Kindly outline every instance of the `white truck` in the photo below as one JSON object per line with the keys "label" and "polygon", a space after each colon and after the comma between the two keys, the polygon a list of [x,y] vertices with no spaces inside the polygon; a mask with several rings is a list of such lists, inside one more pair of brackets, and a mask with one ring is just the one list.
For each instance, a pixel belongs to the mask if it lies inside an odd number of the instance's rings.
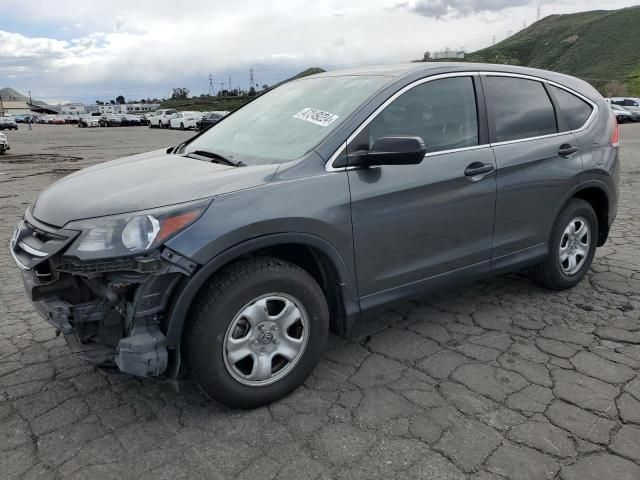
{"label": "white truck", "polygon": [[3,154],[10,149],[10,145],[9,144],[6,136],[4,133],[0,133],[0,154]]}
{"label": "white truck", "polygon": [[173,109],[162,109],[156,111],[153,115],[148,117],[149,127],[152,128],[158,127],[159,128],[170,128],[170,121],[177,112],[177,110]]}

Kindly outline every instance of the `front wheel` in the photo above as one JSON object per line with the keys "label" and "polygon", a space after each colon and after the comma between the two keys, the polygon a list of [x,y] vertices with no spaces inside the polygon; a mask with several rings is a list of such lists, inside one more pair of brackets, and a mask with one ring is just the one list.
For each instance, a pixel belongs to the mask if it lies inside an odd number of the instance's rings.
{"label": "front wheel", "polygon": [[185,338],[186,359],[197,381],[206,393],[219,402],[234,408],[255,408],[272,402],[287,395],[302,384],[318,363],[328,334],[329,316],[327,304],[321,288],[308,273],[295,265],[275,258],[260,258],[239,262],[227,268],[213,279],[204,290],[196,304],[192,323]]}
{"label": "front wheel", "polygon": [[540,285],[553,290],[565,290],[573,287],[580,282],[590,267],[596,250],[598,235],[598,221],[592,206],[584,200],[573,198],[560,214],[554,225],[549,243],[549,254],[544,262],[532,268],[532,276]]}

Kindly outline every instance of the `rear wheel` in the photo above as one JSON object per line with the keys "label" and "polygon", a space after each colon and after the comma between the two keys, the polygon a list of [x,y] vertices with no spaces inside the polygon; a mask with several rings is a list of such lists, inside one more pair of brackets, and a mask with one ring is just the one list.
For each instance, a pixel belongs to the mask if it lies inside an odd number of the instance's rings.
{"label": "rear wheel", "polygon": [[203,292],[195,307],[194,318],[185,339],[185,347],[187,362],[200,386],[215,400],[233,408],[253,408],[270,403],[288,394],[301,385],[318,363],[328,334],[329,318],[327,303],[319,286],[309,274],[295,265],[273,258],[260,258],[240,262],[230,266],[213,279]]}
{"label": "rear wheel", "polygon": [[563,290],[571,288],[579,283],[590,267],[596,250],[598,235],[598,221],[592,206],[583,199],[572,199],[558,217],[553,228],[549,244],[549,254],[544,262],[532,268],[532,277],[541,285],[552,290]]}

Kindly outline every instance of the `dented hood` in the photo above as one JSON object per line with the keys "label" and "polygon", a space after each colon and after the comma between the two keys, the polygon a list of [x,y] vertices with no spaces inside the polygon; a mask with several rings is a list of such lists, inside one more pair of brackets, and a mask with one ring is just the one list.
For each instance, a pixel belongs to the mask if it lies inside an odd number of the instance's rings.
{"label": "dented hood", "polygon": [[81,170],[56,182],[41,193],[32,209],[33,216],[44,223],[60,227],[73,220],[118,214],[170,205],[259,186],[269,181],[277,169],[277,164],[240,167],[228,166],[166,153],[160,150],[108,162]]}

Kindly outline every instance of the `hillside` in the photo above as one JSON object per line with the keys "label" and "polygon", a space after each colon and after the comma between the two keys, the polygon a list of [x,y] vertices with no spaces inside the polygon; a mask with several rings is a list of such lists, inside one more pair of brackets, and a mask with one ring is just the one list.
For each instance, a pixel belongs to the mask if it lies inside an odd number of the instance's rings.
{"label": "hillside", "polygon": [[640,6],[610,11],[594,11],[563,15],[551,15],[542,19],[494,46],[468,54],[466,60],[493,63],[507,63],[553,70],[583,78],[608,95],[629,95],[640,96]]}
{"label": "hillside", "polygon": [[[1,89],[0,90],[0,98],[4,101],[16,101],[27,102],[29,101],[29,97],[22,94],[14,89],[10,87],[6,87]],[[48,104],[41,101],[33,100],[33,105],[39,105],[44,106]]]}
{"label": "hillside", "polygon": [[[246,103],[254,97],[246,96],[202,97],[196,97],[184,99],[172,99],[162,102],[160,108],[173,108],[185,111],[189,110],[198,111],[233,111]],[[288,79],[282,81],[270,87],[269,90],[274,88],[287,82],[325,71],[317,67],[313,67],[305,70]]]}

